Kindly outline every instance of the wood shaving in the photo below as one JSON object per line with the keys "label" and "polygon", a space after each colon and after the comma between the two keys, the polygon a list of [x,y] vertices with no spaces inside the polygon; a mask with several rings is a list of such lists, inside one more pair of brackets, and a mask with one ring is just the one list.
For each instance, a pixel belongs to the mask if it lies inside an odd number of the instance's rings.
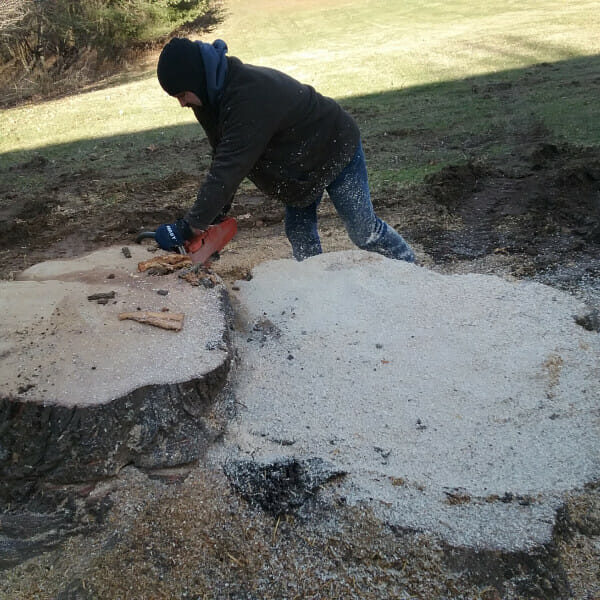
{"label": "wood shaving", "polygon": [[134,312],[130,312],[120,313],[118,316],[119,320],[125,320],[127,319],[169,330],[179,331],[183,328],[184,313],[170,313],[147,311],[136,311]]}
{"label": "wood shaving", "polygon": [[173,254],[161,255],[138,263],[138,271],[143,272],[150,270],[156,274],[163,274],[170,273],[182,268],[187,267],[192,265],[192,261],[188,256],[174,253]]}

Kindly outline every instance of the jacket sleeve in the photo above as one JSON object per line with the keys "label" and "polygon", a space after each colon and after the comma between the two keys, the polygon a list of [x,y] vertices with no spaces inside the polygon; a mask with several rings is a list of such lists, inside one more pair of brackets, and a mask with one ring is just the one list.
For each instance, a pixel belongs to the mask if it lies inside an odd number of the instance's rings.
{"label": "jacket sleeve", "polygon": [[249,173],[267,146],[276,128],[276,124],[272,119],[268,121],[260,116],[269,114],[268,110],[261,111],[260,115],[252,110],[253,102],[244,101],[228,105],[223,121],[221,138],[215,149],[209,172],[198,192],[196,201],[185,218],[191,226],[198,229],[205,229],[215,218],[231,200],[241,182]]}

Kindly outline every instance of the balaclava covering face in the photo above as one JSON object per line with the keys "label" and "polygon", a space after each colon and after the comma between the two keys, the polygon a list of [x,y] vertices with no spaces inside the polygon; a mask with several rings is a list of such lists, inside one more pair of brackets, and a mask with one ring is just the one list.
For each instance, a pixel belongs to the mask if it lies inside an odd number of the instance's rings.
{"label": "balaclava covering face", "polygon": [[162,50],[157,67],[157,75],[162,88],[169,94],[173,96],[185,91],[190,91],[197,95],[205,106],[215,106],[218,101],[223,88],[227,69],[227,60],[225,56],[228,46],[221,40],[217,40],[212,44],[201,42],[193,42],[185,38],[173,38]]}

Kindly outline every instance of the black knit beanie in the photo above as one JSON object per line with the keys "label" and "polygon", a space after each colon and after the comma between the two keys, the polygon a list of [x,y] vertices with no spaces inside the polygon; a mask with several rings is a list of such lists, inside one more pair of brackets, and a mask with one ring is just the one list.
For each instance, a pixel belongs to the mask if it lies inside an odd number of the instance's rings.
{"label": "black knit beanie", "polygon": [[191,91],[199,97],[204,106],[208,106],[208,96],[206,88],[206,76],[200,48],[197,44],[185,38],[173,38],[164,47],[159,58],[157,68],[157,74],[160,85],[169,95],[174,96],[185,91]]}

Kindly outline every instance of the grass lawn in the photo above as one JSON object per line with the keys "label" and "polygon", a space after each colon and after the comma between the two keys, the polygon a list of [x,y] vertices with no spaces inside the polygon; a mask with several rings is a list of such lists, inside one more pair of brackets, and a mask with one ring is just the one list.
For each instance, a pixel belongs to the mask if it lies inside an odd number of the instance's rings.
{"label": "grass lawn", "polygon": [[[488,2],[460,0],[426,3],[416,0],[288,0],[282,3],[275,0],[229,0],[225,5],[225,20],[204,39],[221,37],[229,43],[230,53],[248,62],[280,68],[336,98],[356,116],[363,132],[374,187],[418,182],[426,174],[446,164],[484,155],[497,155],[509,151],[525,128],[542,128],[558,141],[596,145],[600,140],[599,96],[600,12],[596,1],[544,0],[507,1],[491,6]],[[36,102],[0,112],[0,153],[1,193],[14,188],[40,191],[61,173],[91,171],[94,178],[115,181],[159,180],[178,170],[196,174],[209,163],[206,151],[189,150],[203,135],[189,110],[182,109],[159,88],[153,68],[118,83],[57,100]],[[53,165],[52,173],[23,175],[15,167],[41,155]],[[148,149],[164,149],[160,160],[149,160]]]}

